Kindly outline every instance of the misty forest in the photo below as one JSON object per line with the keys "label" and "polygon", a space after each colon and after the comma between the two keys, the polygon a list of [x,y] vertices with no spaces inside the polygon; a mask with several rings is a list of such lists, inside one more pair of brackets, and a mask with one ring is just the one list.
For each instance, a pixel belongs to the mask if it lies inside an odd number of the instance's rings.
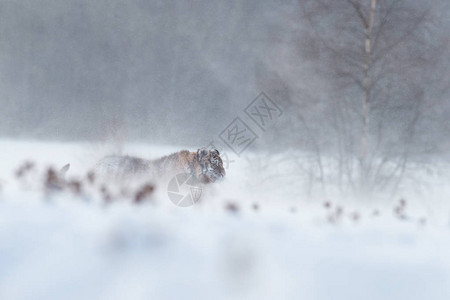
{"label": "misty forest", "polygon": [[445,0],[133,0],[38,0],[0,0],[0,299],[446,299],[450,296],[450,153],[450,2]]}

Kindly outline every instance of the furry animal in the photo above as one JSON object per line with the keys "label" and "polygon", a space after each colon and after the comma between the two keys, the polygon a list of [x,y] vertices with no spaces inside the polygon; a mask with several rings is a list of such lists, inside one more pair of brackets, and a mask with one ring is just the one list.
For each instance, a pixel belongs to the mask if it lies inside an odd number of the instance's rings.
{"label": "furry animal", "polygon": [[183,150],[155,160],[150,160],[128,156],[119,156],[117,155],[107,156],[99,161],[96,166],[96,172],[118,180],[137,178],[146,178],[155,179],[168,178],[180,173],[187,173],[191,175],[201,183],[211,183],[222,180],[226,174],[224,169],[222,160],[219,151],[215,149],[211,150],[206,148],[202,148],[194,152]]}

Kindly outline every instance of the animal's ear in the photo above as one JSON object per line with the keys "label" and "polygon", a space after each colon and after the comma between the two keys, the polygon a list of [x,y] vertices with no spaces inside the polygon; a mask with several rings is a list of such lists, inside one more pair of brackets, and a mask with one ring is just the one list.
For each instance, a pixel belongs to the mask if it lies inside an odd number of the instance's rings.
{"label": "animal's ear", "polygon": [[217,149],[214,149],[211,151],[217,155],[220,155],[219,151]]}
{"label": "animal's ear", "polygon": [[209,154],[209,150],[206,148],[202,148],[198,149],[197,153],[198,159],[199,161],[203,160],[203,158]]}
{"label": "animal's ear", "polygon": [[70,163],[69,163],[65,165],[60,169],[59,173],[60,171],[60,174],[64,176],[66,174],[70,167]]}
{"label": "animal's ear", "polygon": [[70,164],[69,163],[65,165],[60,169],[59,174],[59,176],[63,179],[64,179],[66,174],[70,167]]}

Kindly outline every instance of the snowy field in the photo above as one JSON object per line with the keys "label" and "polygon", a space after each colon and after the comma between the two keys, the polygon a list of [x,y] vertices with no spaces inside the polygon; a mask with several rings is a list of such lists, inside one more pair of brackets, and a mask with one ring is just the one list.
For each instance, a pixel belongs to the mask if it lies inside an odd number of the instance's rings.
{"label": "snowy field", "polygon": [[[257,175],[248,162],[258,160],[257,154],[248,153],[248,157],[235,158],[227,170],[226,180],[206,190],[200,202],[190,207],[180,208],[171,203],[164,187],[156,187],[156,192],[144,202],[137,204],[119,197],[106,203],[95,187],[80,193],[72,190],[49,192],[44,189],[45,171],[48,166],[60,167],[71,162],[68,178],[83,178],[99,158],[118,149],[101,144],[24,142],[1,140],[0,146],[0,299],[393,299],[450,299],[450,253],[449,194],[446,188],[445,167],[427,172],[428,183],[403,191],[404,202],[400,198],[372,201],[365,199],[340,199],[329,196],[306,196],[294,178],[284,181],[270,178],[283,172],[283,168],[270,168],[272,174],[261,166]],[[127,145],[121,152],[154,158],[182,149],[174,147],[139,145]],[[26,161],[33,161],[33,167],[26,176],[17,176],[17,170]]]}

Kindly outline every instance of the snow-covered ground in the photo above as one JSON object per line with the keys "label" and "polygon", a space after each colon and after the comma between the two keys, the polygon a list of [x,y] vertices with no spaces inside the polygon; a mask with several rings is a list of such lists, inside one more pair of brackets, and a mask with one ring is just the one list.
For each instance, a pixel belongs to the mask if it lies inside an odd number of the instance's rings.
{"label": "snow-covered ground", "polygon": [[[45,168],[50,165],[60,167],[70,161],[71,168],[67,176],[82,178],[98,159],[114,150],[109,146],[77,143],[50,143],[1,140],[0,150],[0,299],[450,299],[450,234],[448,196],[445,184],[449,179],[441,174],[429,179],[430,193],[423,189],[406,194],[404,205],[397,199],[376,202],[348,200],[329,197],[307,197],[293,180],[284,183],[271,178],[265,171],[255,174],[245,157],[235,158],[227,170],[226,180],[205,191],[200,202],[188,208],[177,207],[170,202],[164,187],[157,187],[156,192],[147,202],[137,204],[121,199],[106,204],[92,186],[92,192],[75,193],[70,191],[47,193],[43,187]],[[178,150],[174,147],[139,145],[127,145],[123,152],[153,158]],[[17,178],[15,172],[25,161],[33,161],[35,166],[26,177]],[[277,168],[271,168],[272,172],[283,172]]]}

